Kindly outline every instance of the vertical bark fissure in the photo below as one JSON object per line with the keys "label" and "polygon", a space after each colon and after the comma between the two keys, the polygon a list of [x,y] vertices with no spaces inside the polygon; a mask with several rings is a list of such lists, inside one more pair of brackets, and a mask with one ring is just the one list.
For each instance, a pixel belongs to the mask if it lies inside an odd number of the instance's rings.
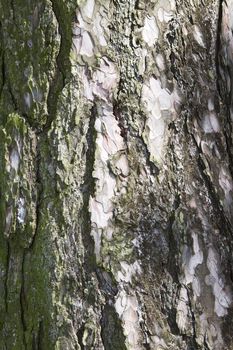
{"label": "vertical bark fissure", "polygon": [[144,348],[144,349],[149,350],[153,350],[150,345],[150,339],[151,335],[148,329],[147,330],[146,322],[146,318],[145,314],[146,312],[147,311],[143,310],[143,306],[145,308],[143,301],[143,300],[140,295],[140,293],[136,290],[137,299],[140,301],[141,307],[141,315],[140,328],[142,331],[143,336],[144,338],[142,344]]}
{"label": "vertical bark fissure", "polygon": [[10,256],[10,244],[8,239],[7,242],[7,247],[6,264],[6,273],[4,285],[5,285],[5,303],[6,315],[8,311],[8,276],[9,272]]}
{"label": "vertical bark fissure", "polygon": [[6,81],[5,61],[5,55],[3,43],[3,35],[2,28],[2,24],[0,21],[0,40],[1,44],[0,48],[1,60],[1,78],[0,95],[0,99],[2,95],[2,94]]}
{"label": "vertical bark fissure", "polygon": [[41,141],[42,135],[37,134],[36,156],[36,160],[35,164],[36,170],[36,181],[37,191],[36,206],[35,215],[36,219],[35,226],[35,230],[30,243],[28,247],[26,249],[27,252],[33,250],[34,245],[38,234],[40,221],[41,212],[41,208],[43,192],[43,183],[41,180],[40,172],[41,164],[40,144],[40,139]]}
{"label": "vertical bark fissure", "polygon": [[176,220],[175,215],[176,211],[179,207],[180,203],[180,196],[177,194],[176,200],[173,205],[173,211],[170,216],[168,221],[167,228],[169,247],[170,254],[168,258],[167,267],[175,283],[178,285],[180,284],[179,277],[180,271],[179,267],[177,263],[177,252],[178,250],[177,243],[174,236],[173,230],[173,226]]}
{"label": "vertical bark fissure", "polygon": [[37,350],[43,350],[42,346],[43,336],[43,321],[40,321],[39,324],[38,336],[37,345]]}
{"label": "vertical bark fissure", "polygon": [[[17,101],[15,97],[11,86],[11,81],[10,83],[9,79],[7,79],[8,85],[8,89],[11,99],[15,112],[20,112],[18,106]],[[21,112],[20,114],[25,117],[25,114],[24,116]],[[27,118],[26,119],[27,121]]]}
{"label": "vertical bark fissure", "polygon": [[159,169],[154,162],[150,160],[150,152],[146,143],[143,138],[143,136],[139,135],[138,134],[138,138],[137,138],[141,145],[142,150],[146,160],[147,165],[150,170],[151,174],[157,176],[155,175],[159,175],[160,170]]}
{"label": "vertical bark fissure", "polygon": [[[218,24],[217,29],[216,50],[216,54],[215,59],[217,79],[216,83],[217,89],[219,96],[223,103],[223,113],[226,114],[224,125],[224,130],[223,130],[225,138],[227,154],[228,154],[229,168],[232,178],[233,176],[233,142],[232,135],[233,131],[231,117],[231,110],[233,102],[233,71],[230,66],[230,62],[228,62],[228,56],[220,58],[223,54],[227,54],[222,50],[224,43],[221,41],[225,39],[222,36],[223,5],[225,3],[227,7],[227,4],[224,0],[219,0]],[[226,75],[228,75],[231,83],[230,91],[227,91],[227,83],[221,75],[220,70],[220,66]],[[222,64],[224,59],[228,64]]]}
{"label": "vertical bark fissure", "polygon": [[33,334],[32,339],[33,339],[32,342],[32,350],[43,350],[42,346],[43,336],[43,322],[42,319],[39,323],[38,331],[37,334]]}
{"label": "vertical bark fissure", "polygon": [[[67,33],[67,23],[65,23],[65,17],[68,15],[64,13],[63,14],[58,0],[51,0],[53,11],[57,21],[58,27],[58,31],[60,35],[60,43],[59,50],[58,54],[56,58],[56,68],[54,78],[50,84],[47,101],[48,115],[46,123],[43,130],[45,131],[49,130],[51,124],[56,117],[57,110],[59,97],[66,84],[66,80],[68,72],[67,69],[67,61],[69,61],[69,57],[71,44],[71,27],[70,29],[70,33]],[[66,46],[68,41],[68,47]]]}
{"label": "vertical bark fissure", "polygon": [[[38,237],[41,217],[41,208],[43,192],[43,183],[41,180],[41,173],[40,175],[41,167],[41,163],[40,144],[43,135],[38,130],[36,144],[35,167],[36,176],[35,179],[35,184],[37,188],[36,200],[35,207],[35,226],[34,231],[27,247],[23,251],[21,278],[20,302],[21,314],[22,332],[23,342],[25,350],[30,346],[27,342],[26,338],[27,326],[27,320],[26,315],[29,310],[24,309],[28,306],[26,304],[27,300],[27,296],[25,290],[25,269],[29,267],[25,264],[30,260],[31,253],[32,255]],[[42,322],[40,319],[39,323],[39,327],[37,337],[37,341],[36,350],[43,350],[39,345],[42,341],[41,336],[41,332]]]}
{"label": "vertical bark fissure", "polygon": [[14,1],[15,0],[10,0],[10,5],[12,10],[12,14],[13,20],[16,24],[15,8]]}
{"label": "vertical bark fissure", "polygon": [[82,325],[77,332],[77,336],[78,340],[81,350],[85,350],[85,346],[83,344],[83,339],[84,329],[85,331],[84,325]]}
{"label": "vertical bark fissure", "polygon": [[122,326],[114,307],[112,303],[106,303],[103,308],[101,314],[101,318],[100,322],[101,328],[101,336],[104,347],[104,350],[127,350],[125,343],[126,340],[124,335],[123,332]]}
{"label": "vertical bark fissure", "polygon": [[[222,204],[221,203],[219,197],[209,176],[206,172],[206,167],[204,162],[202,158],[204,156],[201,149],[196,140],[193,134],[189,129],[188,121],[186,115],[185,119],[184,128],[186,135],[190,136],[192,141],[196,148],[197,152],[197,164],[201,177],[204,182],[205,186],[208,191],[208,195],[211,200],[212,205],[213,209],[216,214],[216,218],[218,218],[218,224],[220,228],[224,226],[226,231],[230,238],[233,234],[232,229],[231,230],[231,225],[227,217],[225,216]],[[219,214],[221,214],[220,218],[219,219]]]}
{"label": "vertical bark fissure", "polygon": [[[129,6],[128,12],[129,11],[130,28],[129,43],[131,48],[133,49],[135,46],[133,40],[134,29],[135,25],[134,20],[135,22],[135,13],[137,6],[137,4],[135,0],[132,4],[132,10]],[[135,73],[136,74],[137,74],[136,70]]]}
{"label": "vertical bark fissure", "polygon": [[193,310],[191,297],[190,296],[190,291],[188,287],[189,286],[184,285],[185,290],[186,288],[188,299],[188,304],[191,316],[192,329],[193,333],[192,340],[192,344],[195,348],[197,350],[199,349],[199,347],[196,340],[196,323],[195,314]]}
{"label": "vertical bark fissure", "polygon": [[5,64],[4,51],[2,54],[2,84],[0,94],[1,97],[4,87],[6,78],[5,77]]}
{"label": "vertical bark fissure", "polygon": [[210,350],[210,349],[207,343],[206,336],[205,334],[204,339],[204,350]]}
{"label": "vertical bark fissure", "polygon": [[[83,286],[87,285],[90,279],[92,274],[95,270],[96,266],[96,260],[94,252],[94,242],[91,236],[91,218],[89,210],[89,205],[90,197],[94,196],[95,188],[95,180],[93,176],[94,164],[95,160],[96,142],[97,133],[95,129],[95,123],[97,116],[97,106],[95,101],[91,107],[89,123],[86,135],[86,159],[85,172],[83,178],[83,182],[80,189],[82,196],[83,201],[82,206],[80,213],[81,223],[81,228],[82,240],[85,251],[83,267],[82,274],[82,282]],[[83,342],[83,336],[85,329],[85,319],[84,319],[76,333],[81,350],[85,349]]]}
{"label": "vertical bark fissure", "polygon": [[24,269],[25,261],[25,252],[24,250],[22,258],[21,273],[21,282],[20,299],[21,317],[22,329],[22,333],[24,349],[25,350],[27,349],[26,336],[26,329],[27,331],[25,316],[25,309],[24,311],[25,303],[25,273]]}
{"label": "vertical bark fissure", "polygon": [[[199,146],[198,146],[194,136],[191,134],[193,141],[196,146],[198,154],[197,163],[199,171],[203,180],[208,191],[208,194],[211,200],[212,206],[216,215],[217,220],[218,218],[218,222],[219,228],[220,228],[224,227],[230,238],[233,234],[232,230],[231,225],[227,217],[225,216],[223,208],[217,193],[216,192],[212,182],[210,178],[207,174],[206,171],[206,167],[204,162],[202,158],[202,152]],[[220,218],[219,216],[220,213]]]}
{"label": "vertical bark fissure", "polygon": [[91,109],[90,118],[87,132],[86,137],[87,144],[86,157],[86,162],[84,178],[83,183],[81,186],[81,191],[83,194],[83,205],[81,211],[82,223],[83,243],[86,251],[85,258],[85,262],[86,272],[89,273],[93,272],[96,266],[96,263],[94,251],[94,244],[93,240],[91,236],[91,219],[89,211],[89,201],[91,196],[94,196],[95,190],[95,179],[93,176],[94,164],[95,160],[96,142],[97,133],[95,129],[95,123],[97,116],[97,106],[95,101]]}
{"label": "vertical bark fissure", "polygon": [[231,108],[230,106],[226,112],[227,118],[227,124],[225,127],[224,133],[226,144],[226,148],[228,156],[229,168],[232,178],[233,176],[233,145],[232,134],[233,130],[232,127],[232,123],[230,113],[230,108]]}
{"label": "vertical bark fissure", "polygon": [[[126,125],[126,123],[127,121],[122,118],[122,112],[119,106],[118,100],[119,96],[119,87],[118,89],[116,98],[113,103],[113,114],[116,119],[118,123],[118,125],[121,131],[121,135],[124,140],[127,146],[127,141],[128,125]],[[120,80],[118,86],[120,86],[121,82]]]}
{"label": "vertical bark fissure", "polygon": [[220,98],[222,95],[220,87],[220,72],[219,68],[220,62],[219,57],[221,49],[221,36],[222,18],[222,9],[224,0],[219,0],[218,18],[217,29],[216,47],[215,58],[215,66],[217,78],[216,85]]}

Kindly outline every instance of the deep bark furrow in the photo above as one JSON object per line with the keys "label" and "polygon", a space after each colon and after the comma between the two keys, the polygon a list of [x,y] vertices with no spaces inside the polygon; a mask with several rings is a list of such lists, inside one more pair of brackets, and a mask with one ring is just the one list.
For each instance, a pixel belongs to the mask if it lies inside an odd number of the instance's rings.
{"label": "deep bark furrow", "polygon": [[35,212],[35,227],[34,232],[32,236],[31,241],[29,245],[26,249],[26,255],[28,251],[33,250],[33,246],[34,246],[39,229],[41,213],[41,207],[43,195],[43,184],[41,180],[41,174],[40,176],[41,166],[41,162],[40,143],[42,138],[43,140],[43,136],[39,135],[37,135],[36,146],[36,161],[35,159],[36,166],[35,164],[36,172],[36,176],[35,183],[37,187],[36,203],[35,206],[36,207]]}
{"label": "deep bark furrow", "polygon": [[190,292],[187,286],[185,286],[185,287],[187,291],[189,307],[191,316],[191,318],[193,333],[192,337],[193,339],[193,346],[195,346],[195,349],[198,350],[199,348],[199,347],[196,341],[196,323],[195,314],[193,310],[192,301],[190,296]]}
{"label": "deep bark furrow", "polygon": [[[47,102],[48,110],[48,117],[46,123],[44,127],[44,131],[48,131],[50,127],[52,122],[56,117],[58,103],[59,97],[66,83],[67,68],[66,66],[69,59],[70,52],[70,48],[66,41],[71,39],[67,34],[67,25],[64,18],[65,14],[62,13],[62,5],[59,6],[59,1],[55,0],[51,0],[53,10],[57,21],[58,27],[58,31],[60,35],[60,45],[58,54],[56,58],[56,68],[54,77],[50,85]],[[63,10],[66,8],[64,6]],[[71,27],[69,30],[71,31]]]}
{"label": "deep bark furrow", "polygon": [[224,211],[217,194],[215,187],[210,178],[207,174],[206,171],[206,167],[202,157],[205,157],[202,153],[196,142],[196,141],[192,134],[193,141],[196,145],[198,152],[197,164],[202,178],[208,191],[208,194],[211,200],[215,215],[219,215],[220,213],[220,220],[218,223],[220,228],[223,224],[226,231],[229,236],[229,238],[231,238],[233,233],[232,232],[231,224],[230,223],[225,215]]}
{"label": "deep bark furrow", "polygon": [[14,0],[10,0],[10,4],[12,12],[13,21],[16,22],[17,20],[15,14],[15,7]]}
{"label": "deep bark furrow", "polygon": [[24,349],[27,350],[26,336],[25,334],[27,330],[25,316],[25,310],[24,312],[25,304],[25,273],[24,269],[25,259],[25,251],[23,254],[21,272],[21,282],[20,299],[21,317],[22,329],[22,333]]}
{"label": "deep bark furrow", "polygon": [[[233,90],[232,86],[233,82],[233,71],[231,65],[230,58],[226,55],[227,49],[226,45],[228,44],[224,42],[223,31],[224,24],[223,21],[223,5],[227,6],[227,3],[223,0],[219,0],[219,7],[218,26],[217,30],[216,51],[216,55],[215,59],[216,63],[216,67],[217,79],[216,83],[219,96],[223,104],[223,112],[225,116],[223,123],[224,129],[224,134],[228,158],[229,168],[232,178],[233,176],[233,147],[232,130],[231,109],[233,102]],[[231,87],[229,92],[227,85],[228,84],[227,79],[231,79],[230,80]],[[223,73],[225,76],[224,78]]]}
{"label": "deep bark furrow", "polygon": [[227,129],[224,133],[226,145],[226,149],[228,158],[229,168],[232,177],[233,179],[233,140],[232,136],[233,132],[232,123],[230,115],[230,112],[231,106],[229,106],[226,112],[227,116],[227,124],[226,129]]}
{"label": "deep bark furrow", "polygon": [[222,10],[224,0],[219,0],[218,18],[217,31],[216,45],[215,58],[215,65],[217,77],[216,84],[219,96],[223,99],[225,100],[225,99],[222,95],[221,89],[220,86],[220,78],[221,80],[220,73],[220,60],[221,42],[221,36],[222,18]]}
{"label": "deep bark furrow", "polygon": [[2,64],[1,68],[2,72],[1,71],[2,75],[2,83],[1,88],[0,95],[1,97],[2,93],[4,86],[6,82],[5,71],[5,66],[4,55],[4,51],[2,54]]}
{"label": "deep bark furrow", "polygon": [[41,321],[40,320],[38,333],[37,344],[37,350],[43,350],[42,346],[43,336],[43,331],[42,333],[43,326],[43,322]]}
{"label": "deep bark furrow", "polygon": [[8,312],[8,275],[9,271],[10,255],[10,244],[8,240],[7,242],[7,255],[6,264],[5,281],[4,283],[5,287],[5,305],[6,315]]}
{"label": "deep bark furrow", "polygon": [[86,145],[87,143],[86,158],[85,173],[83,178],[83,182],[81,186],[81,192],[83,195],[83,205],[81,210],[82,226],[82,238],[84,246],[86,251],[85,272],[90,273],[94,271],[96,267],[96,262],[94,258],[93,262],[90,258],[93,254],[94,248],[93,244],[93,240],[91,236],[91,222],[89,210],[89,201],[91,196],[94,196],[95,192],[95,179],[93,176],[94,164],[95,160],[96,144],[96,137],[95,122],[98,114],[97,109],[96,103],[94,101],[93,107],[92,105],[90,116],[88,128],[86,135]]}
{"label": "deep bark furrow", "polygon": [[0,21],[0,47],[1,65],[1,79],[0,94],[0,98],[1,98],[4,86],[6,82],[6,71],[5,67],[4,50],[3,35],[2,28],[2,24]]}

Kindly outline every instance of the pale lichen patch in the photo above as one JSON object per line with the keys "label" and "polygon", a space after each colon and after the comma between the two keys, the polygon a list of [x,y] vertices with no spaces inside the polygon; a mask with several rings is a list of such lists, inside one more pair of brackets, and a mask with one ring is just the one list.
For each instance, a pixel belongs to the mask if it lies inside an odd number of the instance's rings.
{"label": "pale lichen patch", "polygon": [[158,67],[161,72],[165,70],[165,64],[164,59],[162,55],[163,54],[158,54],[156,57],[156,63]]}
{"label": "pale lichen patch", "polygon": [[204,313],[203,312],[200,316],[200,323],[202,331],[201,333],[202,335],[201,341],[201,343],[203,338],[206,339],[206,343],[207,343],[209,348],[212,349],[222,349],[223,344],[224,342],[223,341],[221,329],[220,325],[216,322],[211,322],[208,318],[208,316]]}
{"label": "pale lichen patch", "polygon": [[24,101],[27,108],[30,109],[32,105],[32,97],[30,93],[28,92],[27,91],[24,95]]}
{"label": "pale lichen patch", "polygon": [[168,23],[173,17],[173,13],[172,12],[168,12],[164,10],[165,9],[161,7],[160,9],[159,7],[158,14],[158,18],[160,22],[164,22]]}
{"label": "pale lichen patch", "polygon": [[93,20],[93,30],[100,45],[100,46],[104,47],[107,46],[107,37],[109,33],[108,26],[108,20],[102,15],[101,14],[101,7],[99,12],[98,12]]}
{"label": "pale lichen patch", "polygon": [[203,117],[202,123],[202,127],[205,133],[216,133],[220,131],[220,127],[219,122],[215,113],[213,111],[208,113]]}
{"label": "pale lichen patch", "polygon": [[132,281],[132,277],[137,274],[139,274],[141,273],[141,269],[140,265],[138,261],[136,261],[132,264],[129,264],[125,261],[121,261],[120,264],[121,268],[118,272],[116,279],[118,282],[122,282],[131,283]]}
{"label": "pale lichen patch", "polygon": [[15,148],[13,148],[10,154],[10,162],[11,168],[15,170],[17,173],[19,166],[20,160],[20,156],[18,150]]}
{"label": "pale lichen patch", "polygon": [[25,203],[25,199],[22,197],[20,197],[18,201],[18,202],[17,219],[20,224],[23,224],[25,222],[26,212]]}
{"label": "pale lichen patch", "polygon": [[140,343],[140,333],[141,333],[138,314],[139,308],[138,302],[134,292],[132,291],[129,295],[125,290],[121,290],[118,294],[116,299],[115,306],[116,311],[122,321],[124,334],[126,337],[127,345],[128,350],[141,350]]}
{"label": "pale lichen patch", "polygon": [[159,29],[157,25],[155,17],[146,16],[144,26],[142,30],[142,34],[143,40],[147,43],[149,47],[153,47],[155,43],[158,39],[159,35]]}
{"label": "pale lichen patch", "polygon": [[100,48],[108,45],[106,40],[109,33],[108,24],[108,12],[105,6],[97,6],[94,0],[88,0],[81,8],[77,10],[76,14],[77,20],[73,26],[73,45],[76,56],[81,55],[83,60],[90,59],[94,54],[98,54]]}
{"label": "pale lichen patch", "polygon": [[214,111],[214,102],[212,98],[209,98],[208,101],[208,109],[210,112]]}
{"label": "pale lichen patch", "polygon": [[120,261],[120,270],[117,271],[116,277],[117,283],[118,281],[119,291],[115,300],[115,308],[122,322],[123,326],[123,331],[126,338],[127,345],[129,350],[141,350],[141,340],[142,338],[141,329],[139,324],[140,320],[140,309],[136,294],[133,290],[131,286],[134,278],[141,274],[142,270],[141,271],[140,261],[137,260],[130,264],[125,261]]}
{"label": "pale lichen patch", "polygon": [[224,281],[224,277],[220,271],[219,270],[219,259],[217,253],[214,249],[210,247],[208,251],[207,264],[210,274],[206,276],[205,280],[207,285],[210,285],[212,288],[213,294],[215,298],[215,303],[214,310],[218,317],[222,317],[228,314],[228,308],[231,306],[232,302],[232,293],[229,287],[230,286],[225,285]]}
{"label": "pale lichen patch", "polygon": [[87,0],[81,11],[82,11],[82,14],[86,17],[91,19],[93,16],[95,5],[95,0]]}
{"label": "pale lichen patch", "polygon": [[13,220],[13,211],[12,206],[11,206],[7,208],[6,212],[5,227],[4,234],[5,236],[9,236],[10,232],[10,228],[12,224]]}
{"label": "pale lichen patch", "polygon": [[199,281],[195,273],[197,266],[203,263],[203,253],[200,249],[198,241],[198,236],[197,234],[193,232],[192,234],[193,244],[193,250],[194,254],[192,254],[190,249],[186,246],[184,247],[183,256],[183,266],[185,277],[183,282],[187,285],[192,282],[193,289],[195,292],[195,296],[200,296],[200,286]]}
{"label": "pale lichen patch", "polygon": [[200,29],[197,25],[193,25],[192,27],[193,31],[193,36],[196,41],[201,47],[205,48],[205,44],[204,42],[203,35]]}
{"label": "pale lichen patch", "polygon": [[226,197],[233,189],[233,185],[231,177],[229,172],[227,168],[223,166],[222,166],[219,173],[219,183],[221,187],[224,191]]}
{"label": "pale lichen patch", "polygon": [[116,88],[118,80],[118,74],[115,67],[114,63],[109,60],[106,56],[103,56],[100,60],[99,67],[95,72],[93,75],[92,89],[94,94],[104,100],[107,101],[107,99],[112,97],[112,91]]}
{"label": "pale lichen patch", "polygon": [[41,90],[39,88],[35,87],[33,88],[32,89],[32,94],[34,101],[39,103],[42,102],[43,98],[43,94]]}
{"label": "pale lichen patch", "polygon": [[81,74],[83,87],[83,91],[84,97],[88,100],[93,101],[94,99],[91,83],[88,78],[85,70],[83,69]]}
{"label": "pale lichen patch", "polygon": [[[85,30],[84,30],[81,28],[80,27],[79,33],[74,39],[73,37],[73,42],[76,52],[76,54],[84,55],[89,57],[93,56],[94,52],[94,47],[92,39],[90,33]],[[78,30],[77,31],[78,33]]]}
{"label": "pale lichen patch", "polygon": [[180,103],[180,99],[175,89],[172,93],[166,89],[161,86],[161,82],[157,79],[151,77],[148,82],[143,85],[142,94],[142,100],[146,107],[148,113],[147,118],[145,124],[145,129],[143,135],[145,141],[148,147],[150,153],[150,157],[152,161],[156,161],[158,163],[162,163],[164,144],[165,146],[165,139],[166,127],[170,121],[175,118],[176,114],[175,105]]}
{"label": "pale lichen patch", "polygon": [[186,329],[188,322],[188,316],[189,312],[188,303],[188,296],[186,287],[182,286],[179,295],[179,299],[177,307],[176,320],[178,326],[181,332],[184,332]]}
{"label": "pale lichen patch", "polygon": [[[108,232],[111,227],[110,221],[113,216],[113,208],[112,201],[117,191],[117,186],[116,177],[110,173],[108,164],[111,157],[115,157],[118,152],[125,149],[125,145],[121,136],[119,127],[113,115],[111,110],[103,109],[102,113],[96,121],[95,125],[97,133],[96,146],[96,155],[95,168],[93,172],[93,176],[96,180],[96,187],[95,198],[90,199],[90,206],[91,220],[93,224],[93,234],[96,239],[95,242],[96,249],[95,250],[96,255],[99,256],[99,252],[101,235],[105,233],[108,238],[109,236]],[[127,160],[125,159],[126,163],[123,161],[121,172],[127,172]],[[115,167],[122,165],[118,162]]]}

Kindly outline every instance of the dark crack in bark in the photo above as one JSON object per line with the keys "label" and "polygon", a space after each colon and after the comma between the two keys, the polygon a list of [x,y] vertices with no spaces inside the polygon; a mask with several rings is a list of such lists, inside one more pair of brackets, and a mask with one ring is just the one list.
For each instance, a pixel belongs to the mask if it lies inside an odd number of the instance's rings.
{"label": "dark crack in bark", "polygon": [[77,333],[77,336],[78,340],[81,350],[85,350],[85,347],[83,343],[83,337],[85,329],[84,325],[82,325],[79,329]]}
{"label": "dark crack in bark", "polygon": [[190,291],[188,287],[189,286],[184,285],[185,289],[186,288],[188,299],[188,304],[191,316],[191,321],[193,334],[191,344],[192,347],[197,350],[200,349],[199,345],[197,344],[196,337],[196,323],[195,314],[193,310],[192,304],[192,300],[190,295]]}
{"label": "dark crack in bark", "polygon": [[8,311],[8,276],[9,272],[10,256],[10,244],[8,239],[7,242],[7,255],[6,264],[6,268],[5,283],[4,281],[5,287],[5,308],[7,314]]}
{"label": "dark crack in bark", "polygon": [[198,168],[200,172],[202,178],[208,191],[208,194],[211,200],[213,210],[216,215],[216,220],[217,218],[219,228],[220,228],[224,227],[229,236],[229,238],[231,238],[233,234],[231,225],[227,217],[225,216],[223,208],[215,189],[213,184],[206,172],[206,167],[202,157],[204,157],[200,148],[197,144],[195,138],[192,133],[191,136],[193,140],[193,141],[197,148],[198,153],[197,162]]}
{"label": "dark crack in bark", "polygon": [[58,26],[58,30],[60,37],[60,45],[58,54],[56,60],[56,69],[54,78],[50,84],[47,102],[48,111],[48,115],[46,123],[42,131],[49,131],[51,124],[56,117],[57,110],[58,106],[59,97],[66,84],[66,80],[70,72],[70,65],[69,58],[71,46],[72,35],[71,26],[70,29],[66,22],[66,16],[68,16],[64,4],[58,0],[51,0],[53,11],[55,15],[57,22]]}
{"label": "dark crack in bark", "polygon": [[220,59],[221,43],[221,36],[222,18],[222,8],[224,0],[219,0],[218,18],[217,29],[216,47],[215,58],[215,65],[217,77],[216,86],[220,97],[223,98],[221,91],[220,84],[220,68],[219,70],[220,64]]}
{"label": "dark crack in bark", "polygon": [[0,88],[0,99],[2,95],[2,94],[6,81],[6,75],[5,60],[5,56],[3,42],[3,33],[2,24],[0,21],[0,50],[1,68],[1,78],[0,83],[1,81]]}
{"label": "dark crack in bark", "polygon": [[126,339],[123,333],[121,322],[119,318],[113,305],[109,304],[105,304],[105,305],[102,311],[102,317],[100,322],[101,326],[101,333],[102,341],[104,346],[104,350],[127,350],[127,348],[125,344]]}
{"label": "dark crack in bark", "polygon": [[94,271],[96,267],[96,260],[94,252],[94,242],[91,236],[91,220],[89,210],[89,201],[91,196],[94,196],[95,190],[95,179],[93,176],[94,165],[95,159],[96,141],[97,133],[95,129],[95,122],[98,114],[95,102],[92,107],[90,115],[89,124],[86,136],[87,145],[86,156],[86,164],[84,178],[83,183],[81,186],[81,191],[83,194],[83,204],[81,212],[82,224],[82,238],[85,249],[85,270],[88,274]]}
{"label": "dark crack in bark", "polygon": [[[233,179],[233,141],[232,137],[233,132],[231,116],[231,111],[233,103],[233,70],[230,62],[228,62],[229,59],[223,47],[225,45],[222,31],[223,9],[223,4],[225,3],[227,7],[227,5],[224,0],[219,0],[218,25],[217,29],[216,50],[216,54],[215,58],[217,79],[216,84],[218,93],[223,105],[222,110],[223,115],[224,113],[224,133],[228,157],[229,169]],[[228,91],[226,78],[230,78],[230,91]],[[224,72],[221,75],[221,71]]]}
{"label": "dark crack in bark", "polygon": [[23,252],[22,262],[21,271],[21,281],[20,300],[21,317],[22,329],[22,334],[23,340],[24,350],[27,350],[26,336],[27,326],[26,328],[25,312],[24,307],[25,309],[25,273],[24,269],[25,261],[25,252]]}
{"label": "dark crack in bark", "polygon": [[30,243],[27,249],[25,250],[29,251],[33,249],[36,239],[39,229],[40,220],[41,214],[41,208],[43,192],[43,182],[42,182],[40,173],[41,169],[41,159],[40,148],[41,136],[37,135],[36,155],[36,161],[35,159],[36,166],[35,164],[36,170],[36,181],[37,191],[36,206],[36,210],[35,214],[36,218],[35,230]]}

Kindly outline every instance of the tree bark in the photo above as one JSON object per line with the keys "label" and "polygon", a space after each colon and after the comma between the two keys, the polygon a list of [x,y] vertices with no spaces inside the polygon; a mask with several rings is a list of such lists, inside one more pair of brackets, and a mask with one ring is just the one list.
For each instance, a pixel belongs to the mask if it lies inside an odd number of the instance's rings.
{"label": "tree bark", "polygon": [[233,152],[232,120],[233,116],[233,0],[211,0],[103,0],[0,0],[0,235],[0,350],[140,350],[144,349],[159,350],[233,350],[232,332],[233,230],[232,200]]}

